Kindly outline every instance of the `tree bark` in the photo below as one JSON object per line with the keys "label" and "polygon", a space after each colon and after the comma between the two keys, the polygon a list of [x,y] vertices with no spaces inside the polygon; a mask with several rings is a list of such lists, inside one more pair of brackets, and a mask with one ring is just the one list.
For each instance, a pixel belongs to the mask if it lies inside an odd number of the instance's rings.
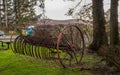
{"label": "tree bark", "polygon": [[2,7],[1,9],[2,5],[2,1],[0,0],[0,27],[2,27],[2,17],[1,14],[2,16],[1,11]]}
{"label": "tree bark", "polygon": [[119,37],[118,24],[118,1],[120,0],[111,0],[111,4],[110,15],[110,44],[113,45],[118,45],[119,43]]}
{"label": "tree bark", "polygon": [[96,51],[102,46],[105,45],[109,44],[108,43],[108,41],[105,29],[105,20],[104,13],[103,4],[103,0],[92,0],[93,8],[93,41],[89,47],[89,49]]}
{"label": "tree bark", "polygon": [[8,25],[8,11],[7,8],[8,10],[7,4],[7,0],[5,0],[5,24],[7,29]]}

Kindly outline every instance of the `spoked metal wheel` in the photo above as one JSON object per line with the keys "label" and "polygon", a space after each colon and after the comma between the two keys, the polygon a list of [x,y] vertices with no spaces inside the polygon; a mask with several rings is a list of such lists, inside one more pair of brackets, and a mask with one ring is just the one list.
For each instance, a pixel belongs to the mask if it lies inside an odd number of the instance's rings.
{"label": "spoked metal wheel", "polygon": [[74,67],[78,65],[78,63],[79,65],[81,61],[84,53],[84,40],[82,32],[79,28],[80,27],[78,27],[74,25],[70,26],[67,26],[64,28],[63,29],[59,35],[58,37],[57,44],[57,51],[59,60],[61,64],[64,68],[67,67],[71,67],[75,66]]}

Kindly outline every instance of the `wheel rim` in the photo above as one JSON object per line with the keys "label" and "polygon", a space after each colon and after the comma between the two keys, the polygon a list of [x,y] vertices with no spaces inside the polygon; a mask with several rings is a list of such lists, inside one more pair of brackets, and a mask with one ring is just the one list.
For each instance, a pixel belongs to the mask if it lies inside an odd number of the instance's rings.
{"label": "wheel rim", "polygon": [[57,46],[58,56],[60,62],[63,67],[67,67],[74,66],[80,63],[82,59],[84,52],[84,40],[83,35],[80,29],[76,26],[72,25],[73,26],[67,26],[63,29],[59,35],[57,42]]}

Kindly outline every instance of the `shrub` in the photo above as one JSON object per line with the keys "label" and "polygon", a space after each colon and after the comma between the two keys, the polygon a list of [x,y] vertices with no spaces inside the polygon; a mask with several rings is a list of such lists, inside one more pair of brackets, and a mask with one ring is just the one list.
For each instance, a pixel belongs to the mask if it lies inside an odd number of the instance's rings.
{"label": "shrub", "polygon": [[120,46],[104,46],[106,47],[102,47],[99,51],[101,51],[98,53],[101,53],[103,57],[109,66],[113,66],[120,70]]}

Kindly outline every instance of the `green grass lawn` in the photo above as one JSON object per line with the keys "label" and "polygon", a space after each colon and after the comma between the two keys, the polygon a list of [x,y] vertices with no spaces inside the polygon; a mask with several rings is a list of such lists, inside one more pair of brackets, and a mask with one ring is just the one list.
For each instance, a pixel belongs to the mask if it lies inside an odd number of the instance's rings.
{"label": "green grass lawn", "polygon": [[[0,50],[0,75],[94,75],[87,71],[80,71],[78,70],[74,71],[67,69],[62,68],[60,65],[54,63],[56,63],[56,62],[48,60],[39,59],[39,60],[35,58],[27,56],[16,54],[15,54],[10,50]],[[91,58],[90,60],[92,60]],[[88,60],[89,62],[89,59]]]}

